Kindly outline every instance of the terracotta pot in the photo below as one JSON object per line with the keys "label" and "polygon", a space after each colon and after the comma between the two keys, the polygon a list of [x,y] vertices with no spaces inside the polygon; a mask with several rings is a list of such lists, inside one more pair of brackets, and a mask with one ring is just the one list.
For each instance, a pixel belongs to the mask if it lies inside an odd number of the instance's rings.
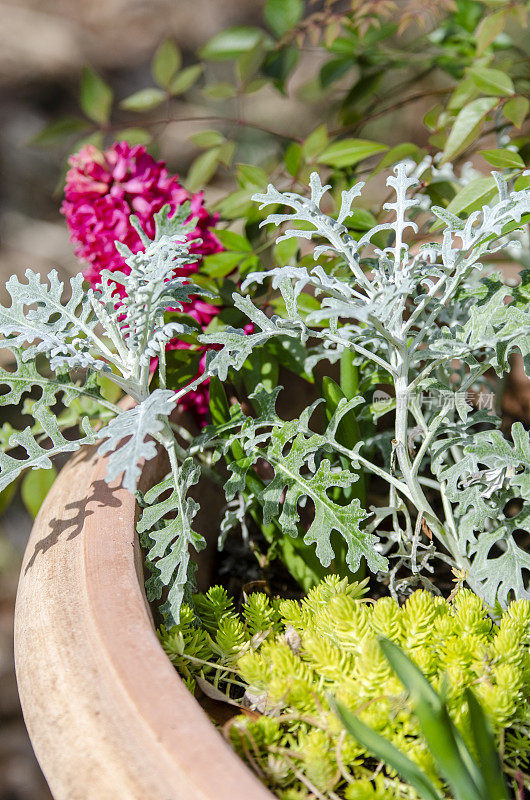
{"label": "terracotta pot", "polygon": [[[105,462],[89,449],[76,454],[61,472],[38,515],[27,547],[18,592],[15,623],[16,670],[24,717],[38,759],[56,800],[235,800],[272,800],[271,796],[226,743],[180,679],[158,642],[143,589],[141,558],[135,531],[136,506],[131,494],[120,488],[110,488],[104,483]],[[155,461],[149,463],[142,478],[147,482],[157,468]]]}

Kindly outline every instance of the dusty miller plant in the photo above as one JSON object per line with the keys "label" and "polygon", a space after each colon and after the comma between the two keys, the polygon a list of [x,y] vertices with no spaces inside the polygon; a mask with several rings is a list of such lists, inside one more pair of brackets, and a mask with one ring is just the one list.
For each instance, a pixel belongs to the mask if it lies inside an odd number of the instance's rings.
{"label": "dusty miller plant", "polygon": [[[288,266],[249,275],[241,289],[270,280],[285,302],[286,315],[267,316],[249,297],[236,291],[232,302],[255,325],[253,334],[234,328],[199,335],[198,342],[218,348],[208,354],[205,373],[186,386],[165,388],[165,344],[175,336],[190,335],[196,330],[181,321],[164,322],[165,311],[182,309],[189,295],[202,292],[186,278],[173,276],[175,269],[190,262],[188,208],[169,220],[165,209],[156,216],[156,234],[152,241],[135,223],[145,249],[134,254],[118,242],[131,274],[103,273],[100,289],[84,291],[81,274],[72,279],[69,299],[63,300],[64,287],[53,271],[44,282],[30,270],[23,282],[13,277],[6,283],[12,305],[0,308],[2,347],[12,352],[17,368],[1,370],[2,404],[17,404],[30,392],[24,408],[35,423],[19,433],[4,425],[0,458],[0,490],[27,468],[50,467],[52,456],[98,442],[100,454],[108,455],[108,482],[121,477],[124,487],[135,492],[143,460],[153,458],[159,445],[169,453],[170,473],[144,495],[139,528],[152,574],[147,586],[152,599],[168,594],[163,610],[169,623],[178,620],[181,601],[194,580],[189,548],[202,549],[205,539],[192,528],[198,504],[187,495],[209,453],[225,455],[230,474],[224,488],[229,502],[244,495],[258,458],[269,463],[273,476],[262,484],[259,500],[265,525],[274,521],[284,535],[301,536],[326,568],[334,559],[333,536],[344,539],[347,565],[354,572],[363,558],[372,571],[388,571],[390,551],[427,583],[421,571],[432,548],[424,539],[432,536],[438,551],[487,602],[525,596],[524,571],[530,569],[530,556],[514,541],[514,531],[529,531],[530,445],[527,432],[516,422],[509,440],[496,430],[490,414],[471,414],[465,395],[492,366],[500,374],[507,370],[510,353],[518,348],[529,367],[530,349],[529,281],[525,271],[517,290],[505,285],[497,274],[480,278],[480,259],[502,247],[503,236],[522,224],[522,216],[530,211],[530,191],[512,191],[498,175],[498,200],[463,221],[441,209],[433,209],[445,226],[441,241],[411,253],[403,237],[417,225],[408,217],[417,202],[408,196],[415,183],[402,163],[388,182],[397,198],[382,207],[394,217],[354,241],[345,224],[362,183],[343,193],[337,220],[319,210],[327,189],[316,174],[311,177],[310,198],[270,188],[253,199],[277,209],[263,224],[295,224],[279,237],[316,238],[315,259],[331,250],[340,259],[337,270]],[[235,403],[225,423],[209,427],[185,453],[180,446],[170,416],[181,397],[209,377],[225,380],[273,336],[306,345],[309,368],[321,360],[336,360],[347,349],[383,373],[396,392],[391,404],[393,431],[387,460],[374,458],[370,442],[360,441],[352,450],[340,443],[336,432],[346,413],[361,411],[365,398],[342,399],[323,433],[312,430],[313,403],[296,420],[282,420],[275,410],[279,387],[271,392],[259,385],[252,398],[254,416]],[[337,503],[333,490],[350,486],[361,469],[374,474],[388,487],[388,505],[367,512],[356,498]],[[137,402],[126,410],[108,401],[100,389],[100,376],[106,376]],[[424,409],[419,399],[423,391],[437,391],[444,399],[439,409]],[[300,305],[300,295],[307,289],[319,299],[319,308],[307,314]],[[157,389],[149,386],[151,358],[159,358]],[[64,434],[77,412],[81,435],[74,439]],[[389,237],[390,246],[378,249],[371,241],[376,234]],[[519,503],[516,515],[505,513],[511,499]],[[309,507],[309,522],[301,526],[301,507]],[[384,521],[391,521],[391,532],[381,530]],[[495,544],[500,555],[489,554]]]}
{"label": "dusty miller plant", "polygon": [[[149,239],[133,216],[132,220],[143,243],[143,249],[134,255],[124,244],[116,244],[130,270],[129,274],[104,271],[100,288],[85,290],[81,273],[71,279],[68,299],[63,299],[64,285],[53,270],[43,282],[40,276],[27,269],[25,282],[11,276],[6,285],[12,304],[0,307],[1,346],[14,354],[16,369],[0,369],[0,383],[8,389],[0,398],[2,404],[18,404],[24,394],[38,395],[25,402],[24,411],[33,416],[34,424],[17,433],[4,424],[0,457],[0,491],[28,468],[50,468],[52,456],[98,442],[101,455],[109,454],[106,479],[110,483],[122,476],[123,487],[135,492],[143,461],[155,457],[158,444],[167,450],[171,469],[167,477],[148,492],[148,505],[140,518],[139,531],[148,539],[149,559],[157,562],[157,582],[152,591],[159,596],[161,583],[170,587],[166,606],[169,617],[177,615],[185,588],[190,582],[189,545],[199,550],[205,542],[190,526],[197,506],[185,495],[199,474],[191,459],[179,459],[180,450],[168,417],[189,387],[177,392],[165,388],[165,345],[173,338],[195,330],[181,321],[164,322],[166,310],[181,310],[189,295],[202,292],[184,277],[175,277],[174,271],[194,261],[187,238],[195,223],[184,223],[191,210],[187,203],[169,220],[167,207],[155,215],[156,232],[153,240]],[[133,408],[124,409],[107,400],[100,390],[99,376],[104,375],[137,402]],[[150,365],[153,357],[159,357],[158,389],[150,389]],[[62,429],[76,421],[80,423],[81,436],[68,439]],[[106,420],[99,429],[90,422]],[[60,413],[60,403],[67,408],[66,414]],[[151,529],[157,529],[150,540]]]}
{"label": "dusty miller plant", "polygon": [[[418,201],[409,195],[418,181],[408,176],[405,164],[399,164],[387,182],[396,199],[383,205],[392,220],[378,225],[355,241],[345,224],[363,184],[344,191],[336,220],[319,209],[327,189],[315,172],[310,179],[310,198],[271,187],[253,199],[277,210],[263,222],[284,228],[280,239],[295,237],[315,239],[314,260],[329,252],[338,257],[338,268],[287,266],[249,275],[241,288],[268,280],[284,299],[286,315],[268,317],[247,297],[235,293],[234,304],[255,324],[252,336],[235,329],[200,337],[203,342],[223,346],[209,358],[207,373],[225,380],[230,369],[239,369],[252,352],[271,337],[289,337],[307,344],[310,366],[321,360],[335,360],[348,348],[394,385],[387,410],[392,416],[387,459],[382,463],[364,441],[349,450],[336,439],[340,419],[366,402],[362,397],[342,399],[326,430],[319,435],[309,428],[312,406],[296,421],[282,422],[274,412],[274,397],[259,391],[256,396],[257,418],[235,416],[224,432],[212,432],[213,440],[226,449],[234,436],[243,446],[245,456],[229,464],[233,473],[226,486],[228,498],[244,488],[243,477],[259,457],[270,463],[276,473],[265,489],[262,503],[265,523],[277,516],[283,530],[296,536],[300,501],[310,498],[315,516],[304,538],[326,567],[333,558],[330,536],[336,530],[348,543],[347,563],[354,572],[363,556],[372,571],[407,566],[417,580],[434,587],[422,568],[433,571],[428,555],[435,554],[449,563],[458,576],[489,603],[530,596],[525,584],[525,570],[530,570],[530,554],[519,546],[513,533],[530,532],[530,435],[516,422],[508,439],[497,428],[499,419],[483,410],[470,415],[472,390],[480,391],[484,374],[493,368],[499,376],[509,369],[509,356],[515,349],[521,351],[527,371],[530,366],[529,272],[523,271],[518,288],[510,288],[497,273],[483,276],[481,259],[503,248],[505,237],[524,224],[530,208],[530,191],[511,191],[501,175],[496,175],[498,199],[471,214],[465,221],[439,207],[431,209],[443,225],[440,240],[411,252],[404,238],[419,229],[411,218]],[[359,468],[378,476],[388,487],[388,503],[366,513],[356,499],[342,506],[330,500],[330,488],[351,484]],[[309,290],[319,299],[319,308],[308,313],[300,302],[302,292]],[[377,248],[371,240],[383,233],[390,245]],[[352,472],[336,466],[338,455],[351,464]],[[385,556],[392,551],[399,561],[393,566]],[[431,408],[422,403],[423,393],[429,394]],[[390,532],[381,530],[390,519]]]}

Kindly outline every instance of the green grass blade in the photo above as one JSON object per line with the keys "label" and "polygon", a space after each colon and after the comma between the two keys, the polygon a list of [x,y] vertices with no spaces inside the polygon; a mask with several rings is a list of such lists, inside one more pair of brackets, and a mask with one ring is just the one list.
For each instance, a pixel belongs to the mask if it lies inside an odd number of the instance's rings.
{"label": "green grass blade", "polygon": [[416,764],[387,740],[381,736],[364,723],[353,713],[340,703],[336,701],[330,701],[333,709],[341,721],[347,732],[378,759],[384,762],[393,769],[409,784],[416,790],[423,800],[441,800],[442,796],[438,792],[428,778]]}
{"label": "green grass blade", "polygon": [[509,794],[503,775],[499,756],[491,730],[489,722],[480,704],[471,690],[466,689],[464,695],[468,706],[471,730],[478,755],[480,772],[484,782],[485,800],[509,800]]}
{"label": "green grass blade", "polygon": [[466,748],[462,739],[450,717],[445,704],[419,669],[400,648],[388,640],[382,639],[380,643],[386,657],[398,677],[409,693],[426,742],[444,779],[450,786],[455,796],[455,800],[486,800],[481,790],[483,782],[477,767]]}

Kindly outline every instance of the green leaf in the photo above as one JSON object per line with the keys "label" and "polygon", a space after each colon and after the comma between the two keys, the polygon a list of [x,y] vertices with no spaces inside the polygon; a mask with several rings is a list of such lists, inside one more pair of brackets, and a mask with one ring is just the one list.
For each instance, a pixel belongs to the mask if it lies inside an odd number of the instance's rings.
{"label": "green leaf", "polygon": [[285,85],[295,68],[300,58],[300,49],[293,45],[287,45],[274,50],[267,55],[262,68],[265,75],[272,80],[280,92],[285,93]]}
{"label": "green leaf", "polygon": [[82,71],[80,91],[80,101],[81,107],[84,112],[90,119],[99,124],[105,124],[109,119],[113,96],[113,92],[106,82],[90,68],[85,66]]}
{"label": "green leaf", "polygon": [[474,82],[479,89],[486,94],[499,96],[514,95],[514,90],[513,82],[509,75],[498,69],[482,67],[476,67],[468,70],[468,72]]}
{"label": "green leaf", "polygon": [[[446,211],[456,215],[469,214],[473,211],[480,208],[491,200],[495,195],[497,191],[497,186],[493,177],[481,177],[473,180],[466,184],[447,206]],[[443,225],[437,222],[432,229],[435,230]]]}
{"label": "green leaf", "polygon": [[276,243],[274,249],[274,262],[280,266],[284,266],[292,261],[299,249],[299,242],[295,239],[286,239]]}
{"label": "green leaf", "polygon": [[488,163],[495,167],[502,168],[510,168],[521,169],[525,166],[523,161],[517,153],[507,149],[480,150],[480,153]]}
{"label": "green leaf", "polygon": [[73,117],[66,117],[54,121],[45,126],[40,132],[30,139],[29,144],[45,146],[55,144],[60,141],[73,135],[86,131],[89,127],[88,123],[84,120]]}
{"label": "green leaf", "polygon": [[190,136],[190,139],[194,144],[201,148],[205,148],[209,149],[222,144],[226,141],[225,137],[219,131],[213,130],[206,130]]}
{"label": "green leaf", "polygon": [[151,66],[152,75],[155,82],[164,89],[169,89],[172,80],[180,68],[182,60],[180,51],[172,39],[166,39],[158,48],[155,53]]}
{"label": "green leaf", "polygon": [[18,481],[14,480],[0,492],[0,517],[4,514],[9,507],[13,501],[16,494],[18,485]]}
{"label": "green leaf", "polygon": [[235,270],[244,257],[242,253],[233,252],[227,251],[213,254],[205,257],[201,266],[201,272],[212,278],[221,278],[229,274]]}
{"label": "green leaf", "polygon": [[236,89],[233,84],[226,82],[218,82],[207,85],[203,90],[203,94],[207,97],[218,100],[230,98],[236,96]]}
{"label": "green leaf", "polygon": [[270,351],[263,348],[254,353],[244,364],[241,373],[246,391],[250,395],[255,391],[259,384],[263,385],[267,392],[273,392],[278,383],[279,371],[278,361]]}
{"label": "green leaf", "polygon": [[389,640],[381,638],[380,645],[392,668],[409,693],[415,713],[418,718],[424,738],[441,773],[457,797],[463,800],[485,800],[479,772],[466,749],[459,733],[449,715],[446,706],[418,667],[399,647]]}
{"label": "green leaf", "polygon": [[254,189],[248,188],[242,188],[231,193],[215,204],[215,210],[219,212],[220,216],[224,219],[235,219],[244,215],[251,204],[251,194]]}
{"label": "green leaf", "polygon": [[468,706],[470,727],[478,756],[481,773],[484,779],[484,784],[491,800],[509,800],[509,794],[503,774],[498,752],[489,722],[480,704],[471,690],[467,686],[464,692],[464,698]]}
{"label": "green leaf", "polygon": [[120,130],[116,132],[116,139],[119,141],[127,141],[132,146],[143,144],[149,144],[152,140],[152,135],[145,129],[137,127],[133,127]]}
{"label": "green leaf", "polygon": [[459,81],[454,90],[449,98],[445,112],[443,110],[440,115],[443,120],[443,114],[447,112],[452,112],[457,113],[465,105],[480,96],[480,90],[468,74],[463,80]]}
{"label": "green leaf", "polygon": [[339,169],[340,168],[353,166],[363,160],[383,151],[388,150],[388,146],[383,144],[367,140],[347,138],[331,143],[317,159],[317,162],[323,164]]}
{"label": "green leaf", "polygon": [[246,26],[234,26],[226,29],[213,36],[199,51],[201,58],[209,60],[227,60],[234,59],[254,48],[264,35],[262,30],[256,27]]}
{"label": "green leaf", "polygon": [[484,17],[477,28],[475,34],[477,49],[477,56],[480,56],[490,45],[504,29],[506,17],[506,12],[501,10]]}
{"label": "green leaf", "polygon": [[134,93],[120,102],[120,107],[130,111],[139,112],[148,111],[155,108],[161,104],[167,97],[166,92],[160,89],[148,87]]}
{"label": "green leaf", "polygon": [[329,139],[326,125],[324,122],[309,134],[302,146],[302,154],[307,161],[311,161],[318,156],[323,153],[328,144]]}
{"label": "green leaf", "polygon": [[245,87],[246,91],[249,91],[251,82],[255,77],[259,70],[263,62],[266,52],[265,43],[260,39],[255,47],[240,56],[237,61],[237,72],[242,83]]}
{"label": "green leaf", "polygon": [[200,352],[191,350],[187,348],[183,349],[177,348],[166,352],[166,377],[169,385],[175,389],[179,389],[192,381],[198,374],[202,354]]}
{"label": "green leaf", "polygon": [[503,113],[506,118],[507,119],[512,122],[515,127],[520,128],[525,119],[528,114],[530,106],[530,100],[526,97],[514,97],[506,102],[503,107]]}
{"label": "green leaf", "polygon": [[466,149],[476,138],[480,130],[482,122],[485,117],[498,103],[497,99],[493,97],[484,97],[472,101],[463,107],[458,114],[456,118],[446,143],[441,164],[451,160]]}
{"label": "green leaf", "polygon": [[186,180],[186,185],[189,191],[196,192],[205,186],[215,174],[219,163],[219,148],[214,148],[204,152],[194,160],[188,172]]}
{"label": "green leaf", "polygon": [[23,478],[21,486],[21,497],[25,507],[34,520],[47,494],[54,482],[58,474],[56,469],[53,467],[50,469],[34,469],[29,471]]}
{"label": "green leaf", "polygon": [[260,167],[256,165],[241,163],[237,165],[237,178],[238,182],[242,188],[264,189],[268,183],[269,177],[266,171]]}
{"label": "green leaf", "polygon": [[203,71],[203,67],[200,63],[186,68],[178,73],[177,74],[172,81],[168,89],[169,93],[173,96],[181,94],[189,90],[196,82],[202,73]]}
{"label": "green leaf", "polygon": [[393,165],[406,158],[411,157],[418,160],[423,151],[416,145],[412,143],[402,143],[390,149],[382,158],[378,163],[374,171],[375,174]]}
{"label": "green leaf", "polygon": [[302,157],[302,149],[300,144],[296,142],[292,142],[288,147],[284,155],[284,162],[287,170],[293,177],[297,175],[301,165]]}
{"label": "green leaf", "polygon": [[236,147],[236,143],[232,141],[227,141],[219,147],[219,162],[227,167],[231,166]]}
{"label": "green leaf", "polygon": [[337,701],[331,700],[330,705],[339,718],[346,731],[367,750],[375,756],[377,760],[384,762],[399,774],[403,780],[410,784],[423,800],[441,800],[442,797],[421,769],[403,753],[390,742],[364,723],[352,712],[345,706]]}
{"label": "green leaf", "polygon": [[319,77],[322,88],[327,88],[334,82],[339,79],[350,70],[354,67],[354,62],[351,57],[344,57],[342,58],[332,59],[324,64],[320,71]]}
{"label": "green leaf", "polygon": [[345,218],[344,223],[350,229],[357,231],[369,230],[377,225],[377,219],[368,210],[360,208],[354,208],[349,216]]}
{"label": "green leaf", "polygon": [[270,29],[274,35],[280,38],[288,31],[296,26],[302,18],[304,10],[304,5],[303,0],[267,0],[264,9],[264,18]]}
{"label": "green leaf", "polygon": [[233,231],[224,229],[219,229],[214,231],[216,236],[227,250],[233,251],[237,251],[240,253],[248,253],[252,252],[252,246],[246,237]]}

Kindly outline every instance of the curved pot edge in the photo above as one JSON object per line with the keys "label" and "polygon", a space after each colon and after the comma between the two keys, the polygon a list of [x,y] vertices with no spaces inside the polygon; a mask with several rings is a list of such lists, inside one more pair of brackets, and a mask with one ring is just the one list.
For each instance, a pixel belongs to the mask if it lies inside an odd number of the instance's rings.
{"label": "curved pot edge", "polygon": [[[23,711],[34,749],[56,800],[104,800],[116,797],[125,800],[269,800],[274,797],[264,788],[222,738],[174,670],[157,639],[138,574],[139,557],[135,525],[135,504],[133,496],[121,488],[108,488],[104,481],[105,462],[90,448],[76,454],[63,469],[39,512],[26,550],[17,597],[15,620],[15,655],[17,678]],[[149,461],[145,477],[157,464]]]}

